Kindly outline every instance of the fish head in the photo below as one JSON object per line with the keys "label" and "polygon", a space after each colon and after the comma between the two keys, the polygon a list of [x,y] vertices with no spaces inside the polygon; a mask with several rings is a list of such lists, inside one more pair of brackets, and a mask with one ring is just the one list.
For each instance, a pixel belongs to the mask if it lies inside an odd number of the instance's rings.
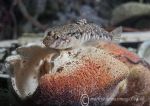
{"label": "fish head", "polygon": [[72,36],[72,33],[67,32],[69,31],[61,30],[57,29],[57,31],[54,30],[46,31],[45,36],[43,40],[43,44],[47,47],[55,49],[64,49],[73,48],[71,47],[75,45],[74,41],[75,42],[76,41],[76,37]]}

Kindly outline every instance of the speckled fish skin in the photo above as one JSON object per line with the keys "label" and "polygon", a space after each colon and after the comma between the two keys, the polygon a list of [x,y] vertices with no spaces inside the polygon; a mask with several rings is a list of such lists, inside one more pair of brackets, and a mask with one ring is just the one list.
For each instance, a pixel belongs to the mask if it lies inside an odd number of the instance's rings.
{"label": "speckled fish skin", "polygon": [[85,19],[81,19],[75,23],[65,25],[51,28],[46,31],[45,34],[45,38],[43,40],[43,44],[47,47],[57,49],[63,49],[74,48],[80,46],[86,42],[90,41],[105,40],[113,40],[113,35],[105,30],[99,26],[95,24],[91,23],[87,23]]}

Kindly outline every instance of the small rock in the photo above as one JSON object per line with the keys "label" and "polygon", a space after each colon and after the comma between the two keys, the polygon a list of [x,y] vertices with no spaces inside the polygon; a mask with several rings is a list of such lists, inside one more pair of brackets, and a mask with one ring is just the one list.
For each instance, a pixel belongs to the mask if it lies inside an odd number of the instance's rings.
{"label": "small rock", "polygon": [[115,24],[116,26],[116,24],[128,19],[133,17],[140,16],[148,15],[149,17],[150,13],[149,15],[150,11],[150,6],[149,4],[145,4],[134,2],[128,2],[130,3],[126,3],[124,4],[119,6],[113,10],[112,15],[111,23],[114,25]]}
{"label": "small rock", "polygon": [[150,41],[145,41],[145,42],[141,44],[138,50],[138,55],[142,58],[144,58],[149,64],[150,62]]}

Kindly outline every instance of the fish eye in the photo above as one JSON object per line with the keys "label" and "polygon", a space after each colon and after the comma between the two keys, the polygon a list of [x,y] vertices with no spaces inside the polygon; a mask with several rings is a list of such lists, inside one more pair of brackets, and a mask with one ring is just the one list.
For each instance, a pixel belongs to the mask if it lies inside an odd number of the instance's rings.
{"label": "fish eye", "polygon": [[53,36],[55,33],[52,31],[48,31],[47,34],[47,36]]}
{"label": "fish eye", "polygon": [[47,36],[51,36],[51,32],[50,30],[47,34]]}

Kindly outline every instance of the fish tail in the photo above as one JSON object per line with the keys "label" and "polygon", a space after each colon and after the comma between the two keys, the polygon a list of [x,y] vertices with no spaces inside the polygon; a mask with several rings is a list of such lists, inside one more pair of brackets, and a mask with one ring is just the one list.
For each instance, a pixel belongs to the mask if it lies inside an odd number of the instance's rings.
{"label": "fish tail", "polygon": [[121,26],[117,28],[110,32],[111,37],[112,35],[112,40],[116,42],[119,42],[121,38],[122,28]]}

